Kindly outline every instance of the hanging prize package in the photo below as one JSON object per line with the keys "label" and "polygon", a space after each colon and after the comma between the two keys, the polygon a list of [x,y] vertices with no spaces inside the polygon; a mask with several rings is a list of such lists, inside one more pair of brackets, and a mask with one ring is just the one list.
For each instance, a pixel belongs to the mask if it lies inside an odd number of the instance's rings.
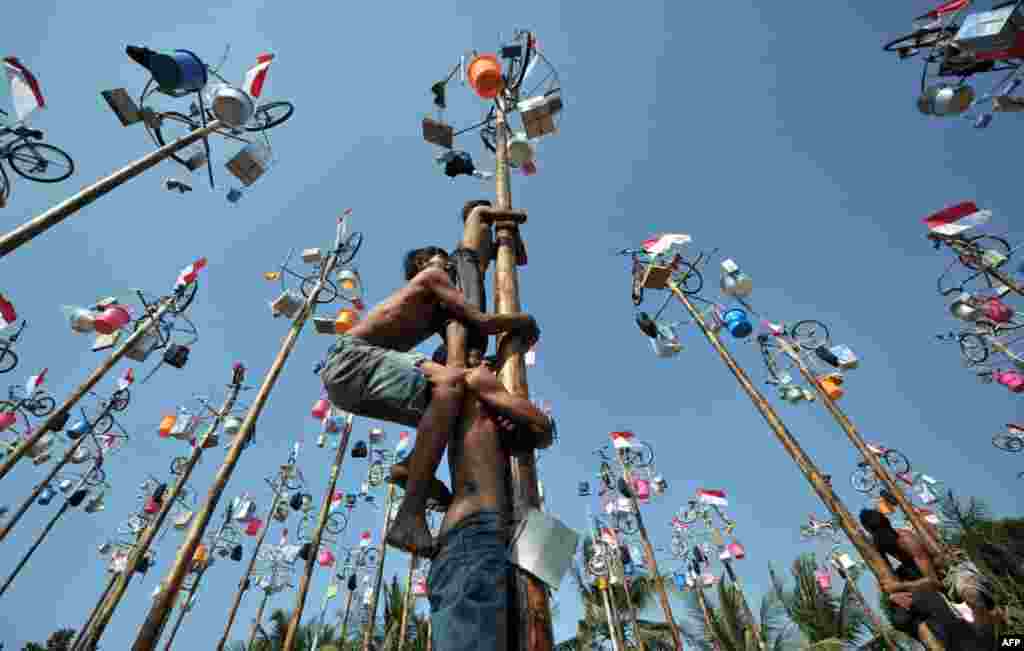
{"label": "hanging prize package", "polygon": [[173,367],[179,369],[183,368],[187,363],[190,351],[188,347],[178,344],[172,344],[165,350],[163,358],[164,362]]}
{"label": "hanging prize package", "polygon": [[366,458],[368,455],[368,447],[365,441],[359,441],[353,446],[352,453],[352,458],[358,459],[361,458]]}
{"label": "hanging prize package", "polygon": [[557,590],[565,573],[569,568],[576,552],[578,541],[578,534],[550,515],[535,509],[530,509],[513,534],[510,552],[510,560],[514,564],[535,576],[553,589]]}

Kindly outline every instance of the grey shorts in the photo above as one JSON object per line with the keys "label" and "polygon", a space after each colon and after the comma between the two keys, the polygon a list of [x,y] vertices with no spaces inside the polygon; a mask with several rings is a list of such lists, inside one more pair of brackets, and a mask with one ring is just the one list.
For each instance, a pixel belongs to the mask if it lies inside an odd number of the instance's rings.
{"label": "grey shorts", "polygon": [[399,352],[372,345],[356,337],[342,335],[330,349],[326,364],[320,375],[331,403],[338,408],[360,416],[416,427],[421,419],[430,400],[430,385],[419,365],[428,359],[425,355],[415,352]]}

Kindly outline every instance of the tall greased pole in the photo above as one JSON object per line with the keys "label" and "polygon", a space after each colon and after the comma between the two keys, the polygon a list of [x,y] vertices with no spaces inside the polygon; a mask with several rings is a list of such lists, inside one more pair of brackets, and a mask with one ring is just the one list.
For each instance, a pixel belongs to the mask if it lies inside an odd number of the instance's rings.
{"label": "tall greased pole", "polygon": [[118,573],[112,572],[106,587],[100,597],[85,623],[79,630],[71,651],[79,651],[82,647],[82,643],[92,626],[94,621],[105,601],[107,596],[110,592],[118,578]]}
{"label": "tall greased pole", "polygon": [[384,523],[382,529],[374,587],[371,599],[369,618],[363,638],[362,651],[370,651],[376,617],[377,606],[382,585],[385,557],[387,546],[385,541],[391,521],[392,501],[394,497],[395,483],[389,483],[385,504]]}
{"label": "tall greased pole", "polygon": [[310,545],[311,551],[305,561],[304,573],[301,577],[296,602],[281,651],[292,651],[296,643],[298,628],[307,597],[309,585],[315,565],[324,529],[328,519],[337,482],[344,459],[352,429],[353,415],[348,413],[344,431],[341,436],[334,461],[331,467],[328,487],[322,504],[317,527],[314,532]]}
{"label": "tall greased pole", "polygon": [[683,643],[675,621],[664,582],[664,578],[659,571],[653,548],[644,524],[639,504],[634,491],[631,470],[626,461],[623,449],[618,449],[617,453],[626,483],[629,488],[628,494],[638,526],[638,530],[643,544],[645,558],[648,569],[653,575],[661,606],[670,629],[675,647],[679,651],[683,649]]}
{"label": "tall greased pole", "polygon": [[201,440],[196,439],[188,461],[169,492],[165,495],[159,512],[146,528],[130,554],[125,570],[118,574],[114,590],[108,598],[88,635],[85,649],[94,649],[99,642],[114,612],[124,595],[140,561],[148,551],[163,525],[170,511],[189,480],[193,470],[201,457],[208,437],[213,436],[224,418],[233,408],[245,377],[237,365],[227,396]]}
{"label": "tall greased pole", "polygon": [[0,259],[96,200],[124,183],[168,158],[178,151],[205,137],[224,125],[219,120],[215,120],[204,127],[196,130],[176,141],[162,147],[94,184],[85,188],[78,193],[35,218],[23,224],[0,238]]}
{"label": "tall greased pole", "polygon": [[712,623],[704,592],[703,580],[699,573],[695,579],[695,584],[697,599],[704,619],[705,635],[715,651],[719,651],[720,647]]}
{"label": "tall greased pole", "polygon": [[62,516],[67,512],[70,507],[70,500],[65,500],[60,508],[47,524],[26,553],[19,562],[11,574],[0,588],[0,597],[4,594],[36,550],[44,540]]}
{"label": "tall greased pole", "polygon": [[[780,335],[775,337],[786,354],[797,366],[801,374],[814,388],[820,398],[822,403],[836,421],[865,461],[881,481],[903,511],[917,534],[933,557],[948,561],[950,552],[941,541],[934,538],[922,515],[913,505],[885,467],[880,463],[877,455],[872,453],[852,422],[828,394],[818,379],[809,369],[796,346],[787,338]],[[945,563],[939,563],[939,570],[943,571]]]}
{"label": "tall greased pole", "polygon": [[188,590],[186,594],[186,598],[180,609],[178,616],[174,624],[163,651],[168,651],[172,648],[173,642],[183,622],[185,615],[192,609],[192,600],[198,589],[201,580],[205,574],[207,568],[205,568],[197,573],[194,583]]}
{"label": "tall greased pole", "polygon": [[[827,508],[834,514],[847,536],[878,581],[894,582],[896,578],[887,562],[876,548],[869,542],[852,515],[841,502],[815,465],[783,423],[766,399],[753,384],[751,380],[714,333],[708,327],[703,316],[674,282],[669,281],[668,287],[683,305],[693,320],[733,374],[787,452],[792,458]],[[930,636],[924,642],[930,651],[944,650],[944,646]]]}
{"label": "tall greased pole", "polygon": [[[515,651],[550,651],[553,646],[553,634],[547,588],[539,579],[517,567],[513,570],[516,578],[515,589],[510,591],[509,624],[507,630],[515,632]],[[503,221],[496,223],[497,254],[494,278],[495,314],[505,314],[521,311],[517,272],[519,228],[515,222]],[[506,483],[512,487],[513,520],[520,523],[526,516],[529,509],[540,509],[540,501],[535,454],[531,448],[510,454]],[[517,336],[507,333],[498,338],[499,378],[510,393],[528,399],[529,394],[522,348]],[[499,102],[496,106],[496,176],[497,209],[511,210],[511,198],[507,149],[508,131],[505,113]]]}
{"label": "tall greased pole", "polygon": [[[636,642],[641,651],[647,651],[647,647],[642,637],[640,632],[637,611],[631,596],[627,577],[623,576],[623,590]],[[622,563],[621,559],[616,562]]]}
{"label": "tall greased pole", "polygon": [[349,590],[346,607],[343,619],[340,640],[344,644],[347,640],[349,618],[355,590]]}
{"label": "tall greased pole", "polygon": [[410,563],[407,577],[403,603],[397,651],[403,651],[406,639],[406,631],[409,619],[410,611],[415,601],[412,595],[412,583],[413,575],[417,565],[417,556],[414,554],[410,554]]}
{"label": "tall greased pole", "polygon": [[87,378],[85,382],[75,389],[65,402],[58,407],[45,421],[36,428],[35,432],[23,439],[21,443],[0,462],[0,481],[4,478],[18,461],[27,454],[48,431],[58,431],[57,423],[63,414],[70,414],[70,410],[103,378],[148,331],[152,323],[157,322],[173,305],[172,298],[165,298],[154,313],[139,327]]}
{"label": "tall greased pole", "polygon": [[195,518],[160,594],[156,597],[147,617],[132,647],[132,651],[153,651],[169,616],[176,595],[187,572],[188,566],[223,493],[238,463],[242,451],[251,438],[255,424],[299,336],[309,317],[329,275],[337,265],[340,234],[340,224],[334,251],[321,269],[320,277],[313,290],[307,298],[283,342],[280,350],[265,378],[210,489],[207,500]]}
{"label": "tall greased pole", "polygon": [[249,651],[252,647],[259,629],[263,613],[270,596],[270,590],[264,590],[264,595],[258,608],[256,616],[253,621],[249,638],[246,645],[246,651]]}
{"label": "tall greased pole", "polygon": [[868,603],[857,585],[856,578],[848,573],[840,563],[834,563],[837,572],[843,580],[862,609],[868,616],[879,637],[889,651],[898,651],[898,647],[890,637],[890,635],[877,613]]}

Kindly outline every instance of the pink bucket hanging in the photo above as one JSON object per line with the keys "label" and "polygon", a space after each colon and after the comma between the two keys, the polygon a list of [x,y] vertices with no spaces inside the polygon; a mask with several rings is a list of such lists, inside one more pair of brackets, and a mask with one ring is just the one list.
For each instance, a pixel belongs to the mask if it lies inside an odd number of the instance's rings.
{"label": "pink bucket hanging", "polygon": [[1000,384],[1007,387],[1011,392],[1018,393],[1024,392],[1024,375],[1016,371],[996,371],[993,375],[994,379]]}
{"label": "pink bucket hanging", "polygon": [[745,550],[743,546],[738,542],[734,541],[734,542],[728,544],[727,548],[730,554],[734,559],[739,560],[743,559],[745,556]]}
{"label": "pink bucket hanging", "polygon": [[144,512],[148,514],[155,514],[159,512],[160,506],[152,496],[147,498],[144,507]]}
{"label": "pink bucket hanging", "polygon": [[119,305],[111,305],[105,309],[103,313],[94,318],[94,326],[97,333],[108,335],[118,330],[130,321],[131,316],[127,309]]}
{"label": "pink bucket hanging", "polygon": [[325,399],[319,399],[314,404],[312,411],[312,416],[314,419],[321,420],[328,414],[330,406],[328,401]]}
{"label": "pink bucket hanging", "polygon": [[246,523],[245,533],[250,536],[254,536],[258,534],[263,524],[262,520],[258,518],[254,518]]}
{"label": "pink bucket hanging", "polygon": [[4,431],[17,422],[17,412],[2,412],[0,415],[0,431]]}
{"label": "pink bucket hanging", "polygon": [[985,301],[982,306],[982,310],[986,318],[996,323],[1008,323],[1014,315],[1014,310],[1009,306],[996,297],[991,297]]}
{"label": "pink bucket hanging", "polygon": [[335,557],[330,550],[325,549],[320,551],[318,559],[319,564],[324,567],[332,566],[335,562]]}
{"label": "pink bucket hanging", "polygon": [[645,479],[634,479],[634,490],[638,499],[645,501],[650,499],[650,483]]}
{"label": "pink bucket hanging", "polygon": [[828,591],[831,587],[831,573],[826,569],[819,569],[815,571],[815,578],[820,588],[824,591]]}

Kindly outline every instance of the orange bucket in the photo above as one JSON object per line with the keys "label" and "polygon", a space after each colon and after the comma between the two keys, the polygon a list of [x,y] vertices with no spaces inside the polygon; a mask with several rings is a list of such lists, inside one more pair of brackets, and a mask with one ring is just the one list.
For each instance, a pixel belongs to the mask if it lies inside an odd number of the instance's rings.
{"label": "orange bucket", "polygon": [[167,438],[177,419],[174,415],[169,415],[162,418],[159,428],[159,437]]}
{"label": "orange bucket", "polygon": [[467,76],[471,86],[481,98],[492,99],[497,96],[503,85],[501,74],[501,66],[496,56],[492,54],[482,54],[474,58],[469,65],[467,71]]}
{"label": "orange bucket", "polygon": [[338,334],[343,334],[352,328],[359,319],[359,314],[354,310],[347,308],[343,308],[338,314],[335,321],[335,332]]}

